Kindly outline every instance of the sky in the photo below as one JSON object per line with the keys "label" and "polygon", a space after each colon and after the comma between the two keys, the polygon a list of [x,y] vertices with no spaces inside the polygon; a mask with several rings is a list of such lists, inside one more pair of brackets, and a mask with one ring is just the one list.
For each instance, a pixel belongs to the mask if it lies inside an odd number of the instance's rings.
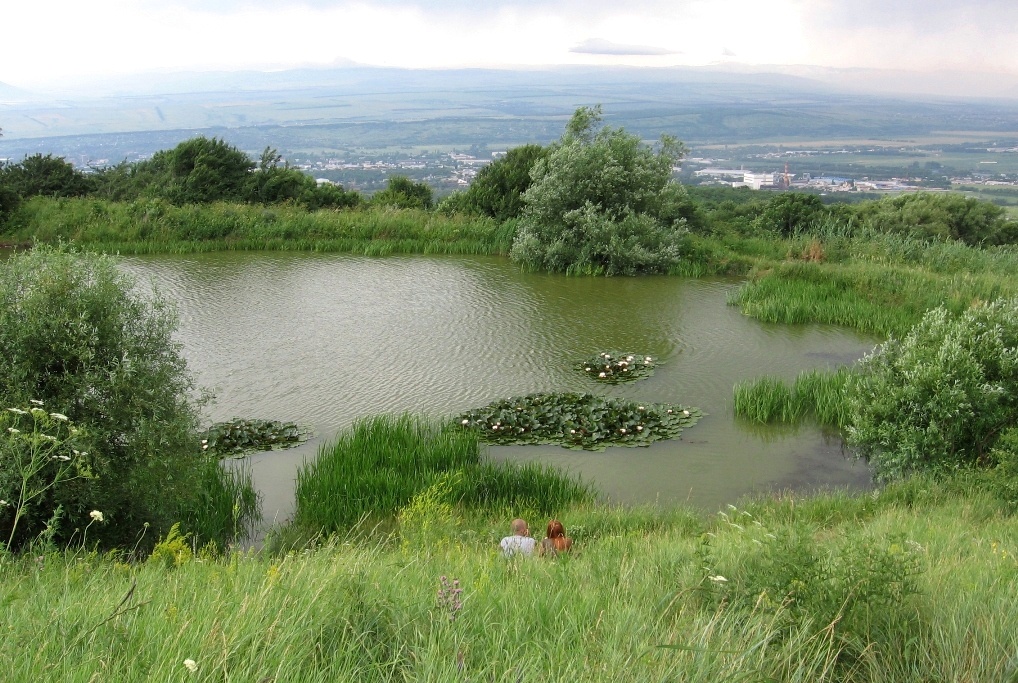
{"label": "sky", "polygon": [[529,67],[570,64],[660,66],[720,64],[791,65],[979,73],[992,80],[993,74],[1018,77],[1018,1],[1009,0],[402,0],[37,0],[9,3],[0,11],[4,48],[0,56],[0,82],[30,90],[147,72],[211,71],[357,64],[416,68]]}

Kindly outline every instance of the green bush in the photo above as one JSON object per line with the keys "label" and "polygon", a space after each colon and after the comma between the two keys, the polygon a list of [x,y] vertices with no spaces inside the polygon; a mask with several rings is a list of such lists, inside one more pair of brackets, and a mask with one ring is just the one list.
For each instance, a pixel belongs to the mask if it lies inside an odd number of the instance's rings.
{"label": "green bush", "polygon": [[600,107],[577,109],[560,141],[552,145],[547,155],[537,160],[532,171],[532,183],[523,195],[525,206],[510,256],[527,268],[586,274],[629,275],[646,272],[666,272],[678,261],[688,199],[683,188],[671,179],[673,165],[685,154],[681,143],[665,136],[656,151],[622,129],[601,127]]}
{"label": "green bush", "polygon": [[[43,496],[21,525],[33,536],[43,528],[52,511],[61,505],[64,514],[53,540],[65,543],[88,522],[90,510],[102,510],[106,523],[89,531],[89,538],[107,546],[134,546],[138,535],[150,525],[149,539],[183,519],[206,493],[209,471],[198,442],[199,406],[179,343],[173,339],[178,317],[162,298],[140,296],[133,280],[118,269],[112,258],[74,253],[67,248],[42,247],[16,254],[0,267],[0,400],[4,406],[30,405],[31,400],[41,401],[45,409],[65,416],[83,432],[79,449],[89,453],[90,477],[71,480]],[[187,529],[202,537],[203,529]]]}
{"label": "green bush", "polygon": [[903,340],[891,339],[861,361],[858,372],[847,384],[850,424],[848,431],[849,442],[874,465],[876,476],[882,480],[897,479],[918,471],[952,469],[965,466],[992,464],[990,453],[1003,433],[1018,422],[1018,300],[1011,299],[975,306],[954,317],[944,307],[929,311]]}

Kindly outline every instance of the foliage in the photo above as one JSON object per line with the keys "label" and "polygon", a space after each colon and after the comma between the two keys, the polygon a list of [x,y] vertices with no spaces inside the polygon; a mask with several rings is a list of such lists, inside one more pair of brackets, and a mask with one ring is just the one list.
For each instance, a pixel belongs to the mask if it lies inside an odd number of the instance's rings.
{"label": "foliage", "polygon": [[827,213],[827,209],[819,197],[813,194],[798,192],[783,192],[772,197],[762,209],[756,219],[756,225],[762,229],[773,231],[787,237],[807,229],[810,225],[818,220]]}
{"label": "foliage", "polygon": [[[29,252],[16,253],[0,269],[0,395],[7,405],[27,404],[30,398],[43,401],[46,409],[66,416],[83,431],[81,450],[88,450],[91,478],[71,481],[39,498],[38,509],[51,510],[62,504],[66,516],[56,535],[57,542],[66,542],[91,509],[101,509],[109,521],[92,536],[105,545],[132,545],[147,523],[157,532],[167,530],[200,495],[204,461],[197,438],[199,407],[193,396],[194,385],[173,334],[178,322],[174,311],[164,299],[139,295],[133,280],[118,269],[112,258],[80,254],[65,248],[39,247]],[[34,536],[46,522],[35,514],[26,519],[26,532]]]}
{"label": "foliage", "polygon": [[932,309],[902,340],[893,338],[881,345],[859,363],[858,373],[848,385],[850,415],[849,442],[874,465],[877,476],[883,480],[897,479],[916,472],[989,464],[991,450],[1005,431],[1018,424],[1018,300],[1010,299],[974,306],[956,317],[943,308]]}
{"label": "foliage", "polygon": [[1006,210],[989,202],[967,197],[957,193],[910,193],[860,205],[857,210],[863,224],[875,232],[900,234],[929,239],[944,240],[960,240],[970,245],[1014,243],[1018,229],[1014,224],[1006,219]]}
{"label": "foliage", "polygon": [[18,536],[18,526],[23,517],[35,508],[35,519],[47,519],[59,514],[56,509],[38,509],[37,501],[50,491],[54,491],[74,479],[92,477],[88,452],[74,448],[84,436],[63,414],[46,412],[39,399],[24,408],[10,407],[0,415],[0,482],[0,540],[0,549],[12,551],[26,540],[25,534]]}
{"label": "foliage", "polygon": [[734,510],[719,515],[739,539],[740,551],[733,558],[724,546],[706,534],[699,554],[703,563],[705,593],[713,604],[727,604],[749,616],[759,609],[775,615],[780,637],[804,628],[819,632],[827,629],[844,654],[859,659],[869,647],[897,648],[902,634],[914,631],[917,625],[913,607],[921,573],[920,554],[902,538],[864,539],[849,537],[819,545],[813,535],[811,526],[803,523],[779,526],[772,530],[755,520],[751,514]]}
{"label": "foliage", "polygon": [[202,433],[202,446],[209,454],[227,457],[244,455],[252,451],[267,450],[277,450],[296,446],[306,441],[309,435],[309,429],[292,422],[284,422],[272,420],[250,419],[237,419],[215,423]]}
{"label": "foliage", "polygon": [[179,205],[226,200],[242,201],[248,197],[250,180],[254,164],[245,153],[218,138],[199,136],[181,143],[171,150],[158,151],[151,159],[137,165],[136,172],[139,176],[152,176],[145,184],[148,191]]}
{"label": "foliage", "polygon": [[2,231],[3,227],[21,205],[22,200],[19,194],[13,189],[0,183],[0,231]]}
{"label": "foliage", "polygon": [[461,425],[487,442],[497,444],[558,444],[572,449],[605,450],[609,445],[646,446],[655,441],[679,437],[683,430],[695,424],[703,414],[696,408],[667,404],[641,404],[623,399],[575,393],[535,394],[496,401],[484,407],[469,411],[458,418]]}
{"label": "foliage", "polygon": [[92,185],[88,177],[62,158],[51,155],[36,154],[28,157],[19,163],[0,166],[0,188],[6,188],[22,198],[37,196],[58,197],[72,197],[85,195],[92,190]]}
{"label": "foliage", "polygon": [[600,126],[601,109],[582,107],[575,112],[564,134],[532,168],[532,184],[523,195],[525,206],[510,256],[527,268],[609,275],[630,275],[643,272],[665,272],[679,260],[679,242],[683,231],[682,207],[687,198],[681,186],[671,180],[672,168],[685,153],[681,143],[664,136],[657,151],[643,144],[639,138],[620,129]]}
{"label": "foliage", "polygon": [[[249,201],[265,204],[272,204],[286,202],[297,202],[316,189],[316,181],[306,174],[285,164],[280,167],[281,156],[274,149],[267,147],[262,154],[256,171],[250,175],[246,192]],[[214,199],[223,199],[222,196]]]}
{"label": "foliage", "polygon": [[849,418],[846,396],[846,387],[852,372],[850,368],[842,367],[833,372],[814,370],[801,372],[789,387],[782,379],[767,376],[736,384],[734,389],[733,409],[736,416],[752,421],[763,423],[797,423],[810,417],[821,425],[840,429],[847,426]]}
{"label": "foliage", "polygon": [[608,384],[614,384],[631,382],[647,378],[653,375],[656,366],[660,364],[651,357],[627,352],[607,351],[601,353],[597,356],[576,364],[575,368],[591,379]]}
{"label": "foliage", "polygon": [[294,524],[299,528],[328,534],[350,529],[360,524],[370,529],[370,523],[390,521],[416,498],[434,486],[437,492],[447,492],[443,503],[462,505],[467,508],[487,510],[524,505],[546,514],[571,503],[592,500],[593,494],[589,488],[553,469],[538,465],[523,466],[482,462],[477,436],[450,424],[405,414],[397,416],[382,415],[359,421],[319,449],[317,457],[300,468],[296,478],[296,509]]}
{"label": "foliage", "polygon": [[405,176],[398,175],[389,177],[386,188],[372,196],[371,203],[375,205],[405,209],[431,209],[433,205],[433,191],[426,183],[413,181]]}
{"label": "foliage", "polygon": [[459,203],[459,209],[489,216],[499,221],[520,217],[524,207],[523,195],[532,183],[531,170],[538,161],[547,157],[548,150],[540,145],[530,144],[509,149],[505,154],[482,168],[472,182]]}

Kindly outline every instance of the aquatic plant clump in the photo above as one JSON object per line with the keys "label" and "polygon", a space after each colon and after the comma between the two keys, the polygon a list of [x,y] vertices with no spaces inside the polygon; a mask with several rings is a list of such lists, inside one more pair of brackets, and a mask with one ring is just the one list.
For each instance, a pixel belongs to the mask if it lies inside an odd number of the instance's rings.
{"label": "aquatic plant clump", "polygon": [[464,413],[459,419],[462,427],[476,431],[480,439],[490,444],[558,444],[568,448],[600,451],[611,445],[630,446],[646,446],[655,441],[680,437],[683,429],[693,426],[702,416],[700,409],[674,404],[642,404],[629,400],[582,393],[539,393],[496,401],[484,407]]}
{"label": "aquatic plant clump", "polygon": [[650,356],[626,352],[606,351],[599,354],[595,357],[577,364],[574,367],[596,381],[611,384],[616,384],[635,381],[649,377],[654,374],[655,368],[659,363]]}
{"label": "aquatic plant clump", "polygon": [[202,447],[204,451],[224,457],[239,457],[254,451],[269,450],[276,450],[294,447],[307,440],[310,434],[310,430],[295,423],[270,420],[248,419],[236,419],[213,424],[202,435]]}

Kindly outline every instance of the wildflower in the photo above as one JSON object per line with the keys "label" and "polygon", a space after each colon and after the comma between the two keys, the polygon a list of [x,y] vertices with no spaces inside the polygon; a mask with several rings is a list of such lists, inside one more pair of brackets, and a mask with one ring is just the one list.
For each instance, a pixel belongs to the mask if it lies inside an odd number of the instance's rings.
{"label": "wildflower", "polygon": [[44,406],[43,401],[36,399],[30,399],[30,402],[36,405],[37,406]]}
{"label": "wildflower", "polygon": [[192,673],[196,673],[198,669],[198,664],[192,659],[189,658],[184,660],[183,665],[188,671]]}
{"label": "wildflower", "polygon": [[631,354],[630,356],[627,356],[626,361],[628,361],[630,362],[634,360],[634,358]]}
{"label": "wildflower", "polygon": [[69,418],[65,415],[61,413],[53,412],[48,415],[52,418],[62,422],[67,422]]}
{"label": "wildflower", "polygon": [[652,357],[648,356],[646,356],[644,360],[645,360],[645,363],[648,363],[652,361]]}
{"label": "wildflower", "polygon": [[621,428],[620,431],[620,433],[624,434],[628,431],[624,428]]}
{"label": "wildflower", "polygon": [[102,512],[98,510],[92,510],[89,514],[90,518],[94,521],[102,523],[104,521],[104,517]]}
{"label": "wildflower", "polygon": [[55,460],[64,461],[68,461],[71,459],[70,456],[62,455],[56,455],[51,457],[51,459]]}
{"label": "wildflower", "polygon": [[638,410],[642,411],[645,410],[645,407],[641,405],[642,406],[638,406]]}
{"label": "wildflower", "polygon": [[570,429],[570,434],[576,434],[575,429]]}
{"label": "wildflower", "polygon": [[469,419],[463,419],[461,422],[462,425],[468,425],[469,423]]}
{"label": "wildflower", "polygon": [[606,373],[602,371],[602,372],[599,373],[599,378],[604,378],[606,377]]}
{"label": "wildflower", "polygon": [[9,505],[9,503],[5,500],[0,500],[0,507],[5,507]]}
{"label": "wildflower", "polygon": [[19,409],[20,408],[11,407],[7,409],[9,411],[16,414],[21,415],[27,415],[28,413],[27,411]]}
{"label": "wildflower", "polygon": [[637,431],[641,431],[643,430],[643,426],[641,425],[639,425],[636,427]]}
{"label": "wildflower", "polygon": [[18,434],[22,432],[18,429],[13,427],[8,427],[8,431],[12,434]]}
{"label": "wildflower", "polygon": [[590,367],[585,367],[584,370],[588,372],[592,370],[591,369]]}
{"label": "wildflower", "polygon": [[724,583],[729,582],[727,578],[721,575],[712,575],[707,578],[717,583]]}

